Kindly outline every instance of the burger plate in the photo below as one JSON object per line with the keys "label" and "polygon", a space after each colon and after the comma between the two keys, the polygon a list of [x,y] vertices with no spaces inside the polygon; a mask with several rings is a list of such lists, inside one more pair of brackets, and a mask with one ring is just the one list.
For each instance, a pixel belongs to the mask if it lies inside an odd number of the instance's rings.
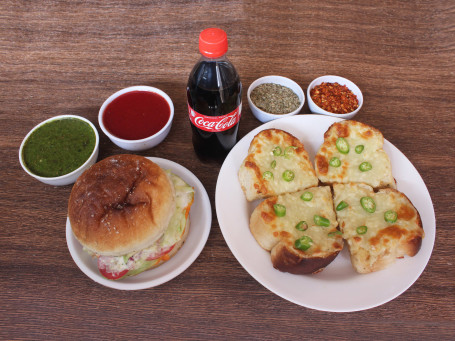
{"label": "burger plate", "polygon": [[129,277],[115,281],[104,278],[100,273],[97,266],[97,261],[84,251],[82,246],[73,235],[70,223],[68,217],[66,224],[66,237],[68,248],[73,259],[82,272],[96,282],[108,287],[121,290],[139,290],[154,287],[169,281],[183,272],[194,262],[201,252],[208,238],[212,220],[211,205],[205,188],[196,176],[186,168],[172,161],[160,158],[152,157],[147,158],[159,165],[162,169],[168,169],[181,178],[187,183],[194,188],[195,193],[194,198],[194,202],[190,211],[190,221],[189,232],[186,240],[182,247],[171,259],[160,266],[135,276]]}

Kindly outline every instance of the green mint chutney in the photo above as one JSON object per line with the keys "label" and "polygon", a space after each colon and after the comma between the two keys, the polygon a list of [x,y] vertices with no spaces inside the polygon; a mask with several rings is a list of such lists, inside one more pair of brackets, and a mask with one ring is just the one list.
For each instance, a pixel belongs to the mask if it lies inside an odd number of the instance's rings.
{"label": "green mint chutney", "polygon": [[89,124],[81,120],[74,118],[65,118],[51,121],[43,125],[34,131],[26,141],[24,145],[22,158],[27,168],[36,175],[44,177],[58,177],[69,173],[75,170],[85,163],[94,150],[96,138],[94,131]]}

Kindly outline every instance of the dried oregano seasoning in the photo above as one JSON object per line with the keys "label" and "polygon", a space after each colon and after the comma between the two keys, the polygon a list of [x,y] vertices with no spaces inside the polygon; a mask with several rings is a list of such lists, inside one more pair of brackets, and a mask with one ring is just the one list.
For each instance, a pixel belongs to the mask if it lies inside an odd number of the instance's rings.
{"label": "dried oregano seasoning", "polygon": [[297,109],[300,105],[300,101],[297,95],[288,87],[273,83],[262,83],[252,90],[250,97],[253,103],[259,108],[267,113],[276,114],[287,114]]}

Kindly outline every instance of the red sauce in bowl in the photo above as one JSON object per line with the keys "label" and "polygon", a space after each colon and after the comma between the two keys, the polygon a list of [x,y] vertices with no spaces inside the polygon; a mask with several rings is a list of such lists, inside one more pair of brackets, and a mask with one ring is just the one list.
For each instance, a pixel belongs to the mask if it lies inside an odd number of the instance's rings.
{"label": "red sauce in bowl", "polygon": [[116,98],[106,106],[102,119],[105,127],[111,134],[119,138],[127,140],[137,140],[149,137],[161,130],[166,124],[170,117],[170,108],[168,103],[165,98],[158,94],[153,92],[137,90],[125,93]]}

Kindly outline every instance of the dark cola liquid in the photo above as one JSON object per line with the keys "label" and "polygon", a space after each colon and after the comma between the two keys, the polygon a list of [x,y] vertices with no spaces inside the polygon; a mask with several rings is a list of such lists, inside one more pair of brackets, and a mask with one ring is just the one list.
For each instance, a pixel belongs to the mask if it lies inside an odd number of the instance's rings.
{"label": "dark cola liquid", "polygon": [[[242,86],[237,73],[232,64],[226,59],[219,61],[207,61],[203,59],[193,69],[190,75],[187,87],[187,91],[188,103],[193,110],[205,116],[219,116],[228,114],[234,111],[241,103],[241,98]],[[239,123],[227,130],[220,132],[209,132],[198,128],[190,122],[193,135],[192,139],[194,148],[200,159],[224,159],[227,154],[237,142]]]}

